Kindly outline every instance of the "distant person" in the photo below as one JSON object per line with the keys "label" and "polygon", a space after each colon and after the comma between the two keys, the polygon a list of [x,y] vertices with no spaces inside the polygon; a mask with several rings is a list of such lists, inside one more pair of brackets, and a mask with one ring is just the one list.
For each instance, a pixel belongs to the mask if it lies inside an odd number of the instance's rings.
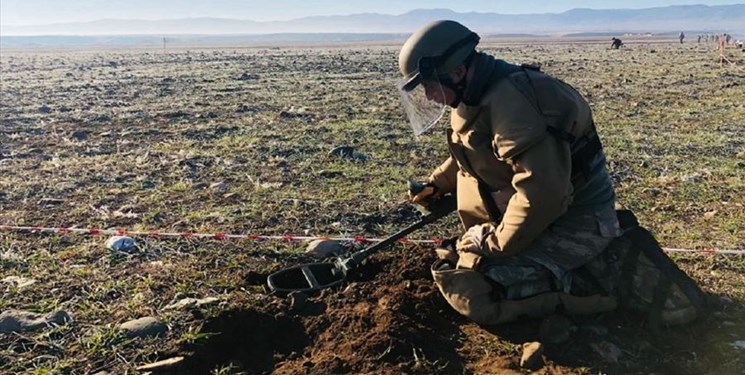
{"label": "distant person", "polygon": [[726,35],[725,33],[725,37],[726,43],[728,46],[731,40],[731,35],[727,33]]}
{"label": "distant person", "polygon": [[685,275],[663,273],[662,269],[675,266],[659,247],[646,247],[644,252],[621,249],[618,244],[633,240],[624,233],[643,233],[650,240],[652,235],[624,216],[614,211],[615,191],[606,164],[606,159],[589,103],[575,88],[532,65],[515,65],[475,49],[481,37],[456,21],[435,21],[424,26],[408,38],[399,53],[399,67],[402,78],[397,85],[412,130],[418,136],[433,128],[450,107],[450,125],[443,138],[449,149],[449,157],[433,171],[423,188],[409,192],[412,201],[425,207],[447,193],[456,197],[458,214],[465,233],[457,240],[445,241],[434,251],[440,259],[430,267],[434,280],[443,296],[455,310],[481,324],[499,324],[528,316],[541,317],[560,311],[570,314],[589,314],[612,310],[625,301],[633,308],[650,313],[650,319],[667,324],[683,324],[697,317],[700,290],[689,299],[679,283]]}
{"label": "distant person", "polygon": [[697,43],[701,43],[702,35],[699,34],[697,38]]}
{"label": "distant person", "polygon": [[683,43],[685,36],[684,32],[682,30],[679,34],[679,38],[680,44],[684,44]]}
{"label": "distant person", "polygon": [[616,49],[618,49],[623,46],[623,43],[621,39],[613,37],[612,40],[611,48]]}

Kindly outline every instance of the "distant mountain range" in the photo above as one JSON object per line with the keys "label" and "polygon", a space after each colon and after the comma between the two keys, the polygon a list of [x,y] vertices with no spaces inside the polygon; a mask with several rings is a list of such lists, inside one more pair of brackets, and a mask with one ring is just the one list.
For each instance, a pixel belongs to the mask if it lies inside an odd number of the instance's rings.
{"label": "distant mountain range", "polygon": [[383,34],[410,33],[427,22],[438,19],[451,19],[459,21],[483,35],[494,34],[537,34],[550,35],[595,32],[648,32],[653,33],[692,30],[745,34],[745,4],[716,6],[697,5],[685,6],[672,6],[642,9],[610,9],[606,10],[574,9],[561,13],[525,14],[520,15],[476,12],[460,13],[445,9],[416,10],[400,15],[390,15],[370,13],[341,16],[322,16],[301,18],[288,21],[261,22],[245,20],[214,18],[200,18],[161,20],[129,20],[107,19],[88,22],[25,26],[0,25],[0,36],[81,35],[187,35],[316,33],[345,34],[349,33],[360,34],[376,33]]}

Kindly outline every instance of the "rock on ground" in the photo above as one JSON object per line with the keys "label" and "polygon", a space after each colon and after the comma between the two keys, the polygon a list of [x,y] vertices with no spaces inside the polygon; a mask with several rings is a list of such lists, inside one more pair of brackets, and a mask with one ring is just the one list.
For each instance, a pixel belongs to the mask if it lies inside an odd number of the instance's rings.
{"label": "rock on ground", "polygon": [[48,326],[52,324],[62,325],[71,322],[73,319],[67,312],[60,310],[49,313],[45,315],[26,311],[16,310],[8,310],[0,313],[0,333],[7,333],[29,331],[40,329]]}
{"label": "rock on ground", "polygon": [[543,355],[543,345],[539,342],[529,342],[522,345],[523,352],[520,361],[520,367],[528,369],[536,369],[540,368],[543,364],[542,353]]}
{"label": "rock on ground", "polygon": [[138,246],[136,242],[133,238],[126,236],[112,236],[107,240],[106,247],[113,251],[118,251],[130,254],[138,251]]}
{"label": "rock on ground", "polygon": [[214,303],[220,301],[220,299],[213,297],[208,297],[203,299],[191,298],[183,298],[178,301],[168,305],[164,307],[164,310],[168,310],[175,309],[173,310],[185,309],[193,307],[198,307]]}
{"label": "rock on ground", "polygon": [[139,337],[144,337],[164,335],[167,332],[168,328],[162,321],[154,317],[145,317],[133,320],[121,324],[120,329],[124,331],[126,336],[130,338]]}
{"label": "rock on ground", "polygon": [[310,242],[306,249],[305,254],[309,255],[315,258],[324,258],[338,255],[344,252],[344,249],[338,241],[331,240],[327,240],[319,239]]}

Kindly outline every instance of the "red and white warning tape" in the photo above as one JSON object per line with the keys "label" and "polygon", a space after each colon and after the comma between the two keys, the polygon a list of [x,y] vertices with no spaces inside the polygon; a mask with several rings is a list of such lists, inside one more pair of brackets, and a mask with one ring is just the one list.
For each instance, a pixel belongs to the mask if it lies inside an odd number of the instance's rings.
{"label": "red and white warning tape", "polygon": [[[125,229],[72,228],[67,228],[28,226],[20,226],[0,225],[0,231],[8,231],[38,233],[76,234],[91,235],[105,235],[128,236],[136,237],[141,236],[152,238],[179,238],[202,239],[215,239],[222,240],[231,239],[254,240],[308,241],[320,239],[333,240],[344,242],[367,243],[384,241],[380,238],[368,238],[363,236],[345,237],[312,236],[282,235],[233,234],[221,232],[211,233],[177,232],[137,231]],[[428,243],[439,244],[443,239],[421,240],[410,240],[406,238],[402,238],[399,242],[406,243]]]}
{"label": "red and white warning tape", "polygon": [[[251,240],[309,241],[321,239],[345,242],[366,243],[381,242],[383,238],[368,238],[363,236],[345,237],[312,236],[280,235],[232,234],[221,232],[210,233],[178,232],[138,231],[124,229],[73,228],[57,227],[22,226],[0,225],[0,231],[39,233],[73,234],[92,235],[109,235],[157,238],[215,239],[220,240],[234,239]],[[698,249],[662,248],[667,252],[694,253],[740,255],[745,255],[745,249],[732,249],[728,250],[705,247]],[[398,241],[404,243],[431,244],[437,245],[442,242],[441,238],[426,240],[421,239],[417,240],[403,238]]]}

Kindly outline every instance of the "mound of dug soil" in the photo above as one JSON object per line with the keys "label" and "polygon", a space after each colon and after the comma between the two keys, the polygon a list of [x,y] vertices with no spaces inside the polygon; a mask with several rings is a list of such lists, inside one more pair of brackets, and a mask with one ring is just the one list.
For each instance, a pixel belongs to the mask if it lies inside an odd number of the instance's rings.
{"label": "mound of dug soil", "polygon": [[[236,310],[226,311],[206,321],[201,332],[210,337],[198,343],[184,346],[181,354],[187,357],[180,374],[205,374],[216,369],[232,368],[236,373],[259,374],[523,374],[518,364],[523,342],[540,340],[540,321],[526,321],[494,327],[479,326],[461,317],[448,306],[431,280],[429,266],[435,259],[423,248],[399,246],[367,260],[350,281],[341,288],[326,290],[309,298],[264,296],[263,303]],[[652,336],[638,321],[617,312],[608,316],[577,317],[571,318],[572,332],[569,341],[555,344],[545,343],[546,364],[537,374],[644,373],[654,372],[684,374],[696,372],[697,353],[712,353],[718,339],[706,337],[711,322]],[[253,272],[250,283],[259,281]]]}
{"label": "mound of dug soil", "polygon": [[203,373],[221,365],[232,364],[249,373],[375,373],[386,374],[447,372],[456,373],[462,369],[461,359],[457,352],[459,329],[454,322],[461,319],[441,298],[428,273],[428,264],[435,259],[422,254],[424,249],[410,249],[404,254],[389,254],[381,259],[371,259],[359,269],[354,278],[341,289],[324,291],[302,303],[291,303],[289,299],[278,299],[265,306],[257,306],[241,311],[228,311],[208,321],[203,327],[202,333],[219,333],[199,345],[187,349],[191,352],[186,366],[192,374]]}

